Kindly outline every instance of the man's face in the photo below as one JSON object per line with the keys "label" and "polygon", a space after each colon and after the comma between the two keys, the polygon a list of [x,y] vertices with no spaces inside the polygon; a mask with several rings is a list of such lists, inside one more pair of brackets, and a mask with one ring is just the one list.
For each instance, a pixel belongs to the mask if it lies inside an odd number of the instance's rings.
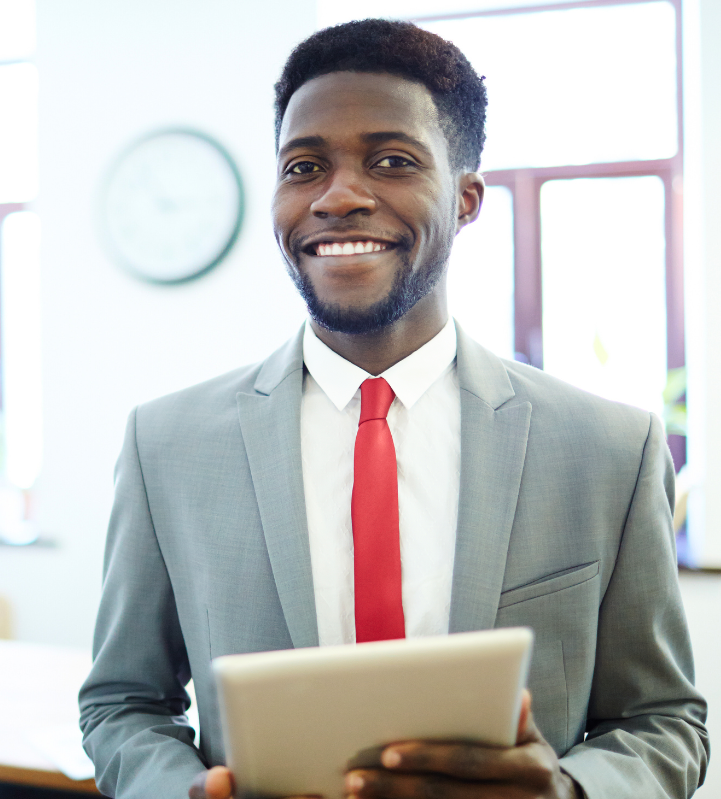
{"label": "man's face", "polygon": [[458,222],[458,180],[451,170],[446,139],[439,126],[436,108],[426,87],[388,74],[336,72],[307,81],[291,98],[282,125],[279,144],[278,172],[272,210],[275,234],[291,276],[304,297],[312,317],[327,329],[349,333],[371,332],[398,320],[424,296],[440,289]]}

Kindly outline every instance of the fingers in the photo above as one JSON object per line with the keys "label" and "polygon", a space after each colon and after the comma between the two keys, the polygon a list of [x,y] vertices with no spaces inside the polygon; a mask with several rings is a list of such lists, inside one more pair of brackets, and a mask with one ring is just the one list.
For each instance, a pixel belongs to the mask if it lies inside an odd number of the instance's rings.
{"label": "fingers", "polygon": [[529,719],[531,716],[531,693],[527,688],[522,691],[521,704],[517,733],[517,744],[522,740],[526,733]]}
{"label": "fingers", "polygon": [[234,784],[231,772],[227,767],[221,766],[215,766],[209,770],[200,773],[195,779],[189,791],[189,799],[231,799],[234,792]]}
{"label": "fingers", "polygon": [[520,747],[494,748],[470,744],[429,743],[420,741],[393,745],[384,751],[382,758],[383,766],[390,771],[432,773],[457,779],[477,781],[509,781],[544,785],[553,769],[555,756],[552,749],[540,743],[530,743]]}
{"label": "fingers", "polygon": [[[226,766],[216,766],[197,775],[189,790],[189,799],[232,799],[235,791],[235,783],[231,772]],[[263,799],[260,795],[241,790],[239,796],[243,799]],[[284,797],[287,799],[323,799],[323,797],[314,795]]]}
{"label": "fingers", "polygon": [[362,799],[371,799],[371,797],[383,797],[383,799],[480,799],[482,787],[477,784],[460,782],[438,775],[394,774],[382,770],[354,771],[346,775],[345,788],[346,794],[353,798]]}
{"label": "fingers", "polygon": [[205,789],[207,799],[229,799],[233,796],[234,790],[234,785],[231,773],[229,769],[223,766],[215,766],[208,771],[206,780]]}
{"label": "fingers", "polygon": [[395,773],[382,769],[372,770],[359,770],[347,774],[344,789],[347,799],[434,799],[528,799],[532,796],[556,797],[556,799],[579,799],[582,795],[569,777],[559,772],[555,775],[547,771],[544,779],[534,784],[525,783],[518,774],[511,779],[500,781],[478,781],[460,780],[437,774]]}
{"label": "fingers", "polygon": [[347,772],[352,770],[367,769],[374,769],[382,767],[381,757],[387,745],[382,745],[361,750],[357,753],[347,762],[345,770]]}
{"label": "fingers", "polygon": [[464,799],[472,794],[479,799],[486,794],[496,796],[537,795],[561,795],[554,789],[563,781],[555,753],[536,727],[531,710],[531,693],[525,690],[522,695],[516,745],[511,747],[493,747],[461,742],[406,741],[386,746],[381,755],[381,770],[373,764],[356,764],[346,777],[346,792],[355,797],[383,796],[389,799],[417,797]]}

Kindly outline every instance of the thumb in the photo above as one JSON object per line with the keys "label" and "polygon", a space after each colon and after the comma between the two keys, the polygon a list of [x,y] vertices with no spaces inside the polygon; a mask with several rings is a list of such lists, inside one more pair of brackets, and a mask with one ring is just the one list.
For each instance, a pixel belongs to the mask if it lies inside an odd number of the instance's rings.
{"label": "thumb", "polygon": [[229,799],[233,796],[234,788],[232,775],[229,769],[223,766],[215,766],[207,772],[205,783],[205,794],[208,799]]}

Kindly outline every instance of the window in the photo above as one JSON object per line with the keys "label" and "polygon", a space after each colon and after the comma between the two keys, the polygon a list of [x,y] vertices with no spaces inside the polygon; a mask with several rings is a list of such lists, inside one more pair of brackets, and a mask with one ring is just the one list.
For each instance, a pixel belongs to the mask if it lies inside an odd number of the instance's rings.
{"label": "window", "polygon": [[[504,218],[504,224],[493,222],[490,249],[481,224],[477,246],[464,245],[467,228],[460,232],[452,266],[459,274],[450,293],[452,310],[473,335],[503,356],[509,349],[496,343],[510,336],[482,332],[486,307],[507,307],[509,252],[512,265],[513,313],[506,317],[506,330],[511,326],[514,356],[590,391],[663,414],[663,393],[669,370],[684,366],[684,333],[681,224],[682,157],[680,0],[573,0],[566,4],[482,11],[414,19],[419,24],[456,43],[485,78],[489,90],[488,141],[482,165],[489,191],[481,217]],[[685,437],[668,436],[677,469],[685,462]]]}
{"label": "window", "polygon": [[454,315],[469,335],[502,357],[514,358],[514,242],[513,197],[511,191],[504,186],[491,186],[486,189],[483,212],[476,223],[463,229],[453,245],[448,284],[449,303]]}
{"label": "window", "polygon": [[34,3],[29,0],[0,0],[0,105],[3,121],[0,127],[0,216],[0,220],[19,206],[34,199],[37,193],[37,105],[38,83],[36,67],[29,60],[35,51],[35,32]]}
{"label": "window", "polygon": [[666,381],[666,349],[664,183],[656,176],[589,178],[546,181],[541,188],[540,212],[542,235],[542,320],[544,368],[552,374],[610,399],[620,398],[663,416],[663,392]]}
{"label": "window", "polygon": [[40,469],[41,448],[39,219],[28,204],[35,199],[38,189],[37,116],[38,82],[37,70],[31,59],[35,50],[35,10],[33,0],[0,0],[0,107],[2,111],[0,130],[0,540],[13,544],[28,543],[35,538],[30,509],[30,492]]}

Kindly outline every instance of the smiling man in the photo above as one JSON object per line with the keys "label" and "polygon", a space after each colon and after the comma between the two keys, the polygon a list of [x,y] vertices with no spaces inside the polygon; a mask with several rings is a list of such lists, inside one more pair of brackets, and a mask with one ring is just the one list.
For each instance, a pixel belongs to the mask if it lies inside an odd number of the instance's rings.
{"label": "smiling man", "polygon": [[[361,799],[426,797],[671,798],[690,796],[703,778],[708,754],[704,702],[694,688],[692,660],[676,577],[671,519],[673,470],[660,423],[647,413],[583,393],[528,366],[500,360],[464,335],[447,314],[446,271],[454,237],[480,213],[484,191],[479,167],[487,99],[482,81],[455,46],[408,23],[368,20],[318,32],[293,51],[277,87],[277,163],[273,227],[291,277],[306,302],[310,318],[297,337],[265,361],[135,409],[119,462],[92,672],[81,693],[82,724],[102,792],[117,797],[230,797],[234,779],[225,766],[210,660],[222,654],[433,635],[515,625],[531,625],[537,639],[515,747],[503,749],[438,741],[409,741],[388,745],[373,767],[348,771],[345,794]],[[193,675],[202,733],[197,749],[185,717],[187,680]]]}
{"label": "smiling man", "polygon": [[[276,235],[294,281],[306,301],[316,334],[329,345],[343,333],[345,345],[365,350],[374,361],[379,357],[378,340],[387,340],[390,331],[403,332],[395,341],[404,340],[403,352],[389,353],[373,374],[378,374],[429,341],[446,324],[445,273],[455,233],[477,216],[483,194],[483,180],[475,171],[458,176],[450,161],[449,144],[440,125],[433,99],[426,86],[393,75],[346,71],[329,73],[308,81],[293,93],[285,110],[278,157],[279,178],[273,207]],[[483,87],[479,80],[476,114],[483,115]]]}

